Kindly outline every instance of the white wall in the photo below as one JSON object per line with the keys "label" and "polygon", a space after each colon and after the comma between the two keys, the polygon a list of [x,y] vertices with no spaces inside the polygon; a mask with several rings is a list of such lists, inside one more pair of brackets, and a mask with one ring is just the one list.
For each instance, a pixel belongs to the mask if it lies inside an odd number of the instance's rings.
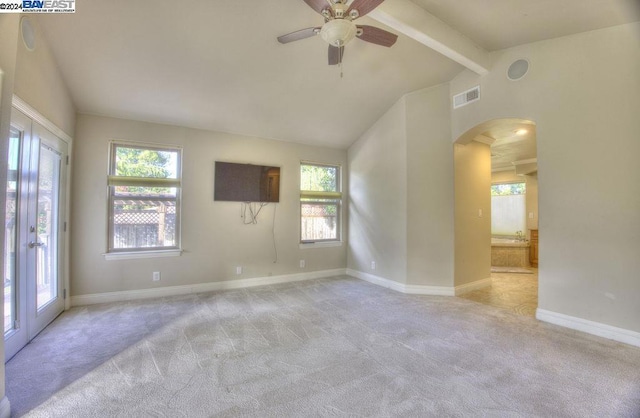
{"label": "white wall", "polygon": [[490,278],[491,260],[491,198],[490,194],[491,180],[491,162],[490,147],[482,143],[472,141],[465,145],[455,144],[454,149],[455,173],[455,285],[458,286]]}
{"label": "white wall", "polygon": [[[637,276],[640,269],[640,166],[637,161],[640,150],[638,135],[640,130],[640,22],[521,46],[496,53],[491,73],[481,77],[466,71],[452,81],[452,93],[458,93],[480,83],[482,100],[453,111],[453,139],[486,120],[508,117],[522,118],[536,122],[538,155],[540,251],[539,256],[539,308],[550,311],[638,332],[640,328],[640,281]],[[505,73],[512,61],[523,57],[530,60],[531,68],[525,78],[515,82],[507,80]]]}
{"label": "white wall", "polygon": [[72,138],[74,133],[76,111],[68,90],[50,50],[45,37],[38,24],[37,20],[27,15],[35,32],[35,49],[31,51],[27,50],[22,41],[18,42],[16,67],[18,70],[15,77],[14,93]]}
{"label": "white wall", "polygon": [[[349,148],[350,182],[350,239],[348,268],[371,274],[403,284],[423,286],[453,287],[453,247],[454,243],[453,182],[453,149],[450,138],[449,86],[445,84],[411,93],[403,97],[356,142]],[[373,259],[378,266],[375,271],[369,266]]]}
{"label": "white wall", "polygon": [[408,172],[407,177],[407,223],[408,283],[415,285],[442,286],[453,286],[454,264],[453,250],[454,242],[454,186],[453,147],[451,143],[449,91],[448,83],[417,91],[406,96],[407,149],[406,162]]}
{"label": "white wall", "polygon": [[[228,280],[342,268],[346,267],[346,244],[338,247],[307,249],[299,249],[299,162],[305,160],[342,165],[344,182],[348,178],[345,150],[309,146],[202,130],[78,114],[76,129],[73,188],[74,198],[72,206],[71,292],[74,296],[117,291],[148,289],[157,287],[205,283]],[[182,243],[184,251],[181,257],[106,261],[103,255],[106,251],[107,199],[106,181],[109,143],[112,139],[179,145],[183,147]],[[260,214],[257,225],[243,225],[240,215],[240,202],[213,202],[214,164],[215,160],[281,166],[280,203],[267,205]],[[275,209],[275,235],[278,257],[276,264],[272,232]],[[152,271],[161,271],[161,282],[151,282]],[[299,259],[306,259],[306,269],[299,269]],[[235,266],[243,266],[243,274],[237,276]]]}
{"label": "white wall", "polygon": [[[368,273],[401,283],[406,283],[407,261],[407,222],[406,117],[405,99],[403,98],[392,107],[357,141],[348,149],[350,182],[349,197],[349,238],[348,267],[355,270]],[[371,269],[371,261],[376,261],[376,270]]]}

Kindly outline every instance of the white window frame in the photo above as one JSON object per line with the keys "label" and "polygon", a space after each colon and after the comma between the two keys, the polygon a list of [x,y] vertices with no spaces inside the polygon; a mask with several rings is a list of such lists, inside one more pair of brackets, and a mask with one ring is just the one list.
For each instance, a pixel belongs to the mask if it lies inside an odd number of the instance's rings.
{"label": "white window frame", "polygon": [[[154,257],[177,256],[181,254],[181,199],[182,177],[182,147],[174,145],[156,144],[152,143],[114,140],[109,142],[109,157],[107,183],[108,193],[107,247],[107,251],[104,255],[107,260]],[[114,248],[115,231],[114,222],[114,206],[116,198],[115,193],[115,186],[129,186],[152,187],[167,187],[176,188],[176,198],[170,197],[154,198],[154,200],[160,200],[175,201],[175,245],[171,246],[146,247],[134,248]],[[175,179],[171,178],[131,177],[115,175],[116,163],[116,151],[118,147],[134,148],[158,151],[168,151],[177,153],[177,170]]]}
{"label": "white window frame", "polygon": [[[299,230],[300,248],[337,246],[342,244],[342,210],[343,206],[342,197],[342,167],[340,164],[322,163],[307,161],[301,161],[299,170],[300,178],[300,202],[299,209],[300,209],[298,226]],[[302,235],[302,204],[325,205],[336,205],[336,238],[312,240],[303,240]],[[316,191],[302,190],[302,179],[301,172],[302,166],[311,166],[336,168],[336,191]],[[303,201],[303,199],[318,199],[316,200]]]}

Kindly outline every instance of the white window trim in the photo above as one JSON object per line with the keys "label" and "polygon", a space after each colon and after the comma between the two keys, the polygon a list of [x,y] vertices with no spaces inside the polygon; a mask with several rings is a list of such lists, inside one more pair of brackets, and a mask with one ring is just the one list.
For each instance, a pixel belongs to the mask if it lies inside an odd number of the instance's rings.
{"label": "white window trim", "polygon": [[322,248],[339,247],[343,245],[343,240],[327,240],[325,241],[310,242],[300,243],[299,245],[299,249],[305,249]]}
{"label": "white window trim", "polygon": [[[344,233],[344,206],[343,201],[344,197],[343,188],[343,168],[341,164],[337,163],[326,163],[302,160],[299,166],[307,165],[331,167],[338,167],[338,176],[337,183],[338,191],[334,192],[321,192],[300,190],[298,220],[298,226],[299,248],[304,249],[334,247],[342,246]],[[332,197],[339,201],[338,205],[339,209],[338,218],[339,222],[336,239],[332,239],[313,241],[302,241],[301,221],[302,215],[301,209],[302,203],[301,199],[306,198],[320,198],[324,196],[330,198]],[[300,168],[298,171],[300,186],[302,180],[300,176]]]}
{"label": "white window trim", "polygon": [[[107,168],[107,194],[108,214],[106,226],[107,242],[107,250],[103,255],[107,261],[115,260],[168,257],[181,256],[183,251],[181,247],[182,243],[182,161],[183,147],[178,145],[113,139],[109,143],[109,156]],[[130,146],[142,148],[157,149],[164,149],[179,152],[178,170],[176,183],[178,188],[177,195],[177,209],[180,221],[177,233],[178,246],[174,247],[166,247],[135,249],[110,250],[111,241],[110,228],[112,213],[111,192],[110,187],[118,183],[111,174],[114,153],[112,148],[116,146]],[[152,184],[156,182],[155,178],[147,180]]]}
{"label": "white window trim", "polygon": [[140,251],[124,252],[120,252],[104,253],[103,255],[107,261],[118,260],[136,259],[147,258],[157,258],[172,257],[181,256],[183,251],[182,249],[178,249],[172,250],[160,249],[162,250]]}

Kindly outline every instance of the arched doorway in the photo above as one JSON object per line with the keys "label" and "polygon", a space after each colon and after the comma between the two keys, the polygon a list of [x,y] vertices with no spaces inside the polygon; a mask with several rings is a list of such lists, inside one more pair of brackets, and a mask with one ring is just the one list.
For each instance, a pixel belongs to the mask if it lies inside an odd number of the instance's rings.
{"label": "arched doorway", "polygon": [[536,126],[532,120],[506,118],[487,121],[476,126],[459,137],[454,143],[455,233],[455,264],[454,277],[456,289],[462,289],[457,294],[462,297],[509,310],[522,315],[535,316],[538,291],[537,268],[538,209]]}

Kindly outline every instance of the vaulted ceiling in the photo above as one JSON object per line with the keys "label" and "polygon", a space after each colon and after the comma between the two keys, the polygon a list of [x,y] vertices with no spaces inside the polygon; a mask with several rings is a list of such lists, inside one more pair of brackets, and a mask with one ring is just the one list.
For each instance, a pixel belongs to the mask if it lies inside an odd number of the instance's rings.
{"label": "vaulted ceiling", "polygon": [[47,39],[79,112],[185,126],[297,142],[345,148],[351,144],[405,93],[449,81],[466,67],[480,73],[490,65],[488,52],[516,45],[640,20],[640,7],[637,0],[387,0],[370,15],[357,19],[359,24],[377,26],[400,35],[397,43],[390,49],[356,39],[347,45],[342,67],[327,65],[327,44],[318,36],[283,45],[276,41],[278,36],[303,28],[322,25],[324,19],[301,0],[272,0],[250,1],[191,0],[182,2],[159,0],[88,0],[77,4],[75,14],[34,16]]}

